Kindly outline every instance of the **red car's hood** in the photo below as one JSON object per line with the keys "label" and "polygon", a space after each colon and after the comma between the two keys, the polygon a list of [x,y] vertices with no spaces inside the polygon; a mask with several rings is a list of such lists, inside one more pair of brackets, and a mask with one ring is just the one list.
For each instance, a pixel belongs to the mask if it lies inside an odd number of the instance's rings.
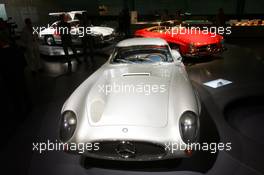
{"label": "red car's hood", "polygon": [[158,32],[149,31],[148,29],[143,29],[135,32],[136,37],[137,36],[150,37],[157,37],[165,39],[167,42],[176,43],[188,44],[193,43],[198,46],[211,44],[220,42],[221,41],[223,37],[220,35],[215,34],[211,33],[203,33],[202,31],[186,29],[184,32],[184,30],[176,32],[177,31],[171,32],[167,31],[162,33]]}
{"label": "red car's hood", "polygon": [[193,30],[187,30],[190,32],[180,33],[176,35],[168,34],[165,35],[169,35],[168,37],[174,38],[186,43],[194,43],[196,45],[205,45],[220,42],[222,40],[222,36],[216,34],[208,33],[204,33],[197,31],[196,32]]}

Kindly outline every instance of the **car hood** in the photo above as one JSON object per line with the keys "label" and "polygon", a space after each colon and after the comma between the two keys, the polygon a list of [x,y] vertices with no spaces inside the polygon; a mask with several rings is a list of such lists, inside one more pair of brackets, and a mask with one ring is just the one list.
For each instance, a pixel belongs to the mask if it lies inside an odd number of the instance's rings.
{"label": "car hood", "polygon": [[220,42],[222,38],[222,36],[215,34],[210,33],[206,34],[198,31],[195,32],[195,30],[187,30],[189,31],[183,34],[179,34],[174,36],[176,38],[186,43],[194,43],[196,45],[204,45],[216,43]]}
{"label": "car hood", "polygon": [[[138,126],[161,127],[166,126],[168,118],[169,94],[169,87],[172,69],[167,67],[142,65],[133,66],[129,66],[113,67],[104,71],[102,75],[97,81],[90,90],[87,100],[87,111],[90,124],[94,126],[115,125],[120,125],[125,126],[131,125]],[[154,87],[154,90],[150,89]]]}
{"label": "car hood", "polygon": [[178,31],[173,31],[175,32],[169,31],[162,33],[148,31],[147,29],[140,29],[142,30],[137,30],[135,33],[136,36],[151,37],[159,37],[164,39],[168,42],[172,43],[176,42],[177,43],[188,44],[193,43],[198,46],[213,44],[217,43],[221,41],[223,37],[221,35],[210,33],[203,33],[196,30],[196,33],[195,30],[186,30],[183,29],[182,32]]}

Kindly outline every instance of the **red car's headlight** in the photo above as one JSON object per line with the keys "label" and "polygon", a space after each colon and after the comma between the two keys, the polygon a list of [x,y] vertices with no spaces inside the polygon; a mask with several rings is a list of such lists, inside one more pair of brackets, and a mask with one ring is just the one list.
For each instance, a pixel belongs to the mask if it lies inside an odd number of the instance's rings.
{"label": "red car's headlight", "polygon": [[194,43],[190,43],[189,46],[189,51],[192,53],[196,51],[196,47]]}

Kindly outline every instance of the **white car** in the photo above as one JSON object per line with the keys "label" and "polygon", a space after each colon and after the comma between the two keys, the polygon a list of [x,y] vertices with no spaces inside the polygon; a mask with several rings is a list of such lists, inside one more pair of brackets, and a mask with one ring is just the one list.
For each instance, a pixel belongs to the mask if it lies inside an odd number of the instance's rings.
{"label": "white car", "polygon": [[[100,26],[91,26],[87,28],[89,29],[85,29],[89,35],[93,36],[94,39],[96,43],[105,43],[113,41],[115,37],[115,31],[113,28]],[[50,46],[59,45],[61,44],[61,39],[60,34],[56,31],[58,31],[60,21],[55,21],[50,27],[40,31],[39,34],[39,39],[41,40],[46,44]],[[71,20],[67,22],[72,26],[70,33],[72,34],[72,40],[74,44],[79,45],[81,44],[83,35],[85,31],[79,27],[80,20]]]}
{"label": "white car", "polygon": [[[81,44],[81,39],[85,31],[88,34],[92,35],[94,38],[96,43],[103,43],[112,41],[115,37],[115,31],[114,29],[110,27],[100,26],[90,26],[86,28],[88,29],[83,29],[79,26],[80,22],[76,17],[77,14],[81,14],[86,11],[72,11],[68,12],[63,12],[49,13],[50,16],[60,17],[58,16],[62,15],[67,15],[68,19],[69,20],[67,22],[71,25],[71,29],[70,33],[72,34],[72,39],[74,44]],[[61,44],[61,41],[58,28],[59,26],[60,21],[56,21],[46,28],[41,30],[39,33],[39,37],[43,42],[44,40],[44,44],[51,45],[57,45]]]}
{"label": "white car", "polygon": [[[83,82],[71,95],[64,104],[61,112],[59,130],[59,138],[67,147],[66,151],[80,153],[78,150],[72,150],[69,145],[86,145],[86,149],[82,152],[85,156],[104,159],[128,161],[146,161],[186,157],[192,156],[192,148],[188,144],[196,143],[199,137],[199,120],[201,108],[200,101],[189,80],[180,56],[179,52],[170,48],[165,40],[156,38],[134,38],[124,40],[118,43],[115,48],[108,61],[100,68]],[[176,146],[181,146],[182,149],[176,149]]]}

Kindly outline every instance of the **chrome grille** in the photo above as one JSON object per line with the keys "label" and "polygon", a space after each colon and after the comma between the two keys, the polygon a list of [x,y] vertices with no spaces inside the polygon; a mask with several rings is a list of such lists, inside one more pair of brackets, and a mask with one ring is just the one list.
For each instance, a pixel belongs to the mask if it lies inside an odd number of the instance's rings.
{"label": "chrome grille", "polygon": [[217,44],[212,44],[208,45],[197,47],[197,51],[202,53],[205,52],[213,53],[218,51],[219,48]]}
{"label": "chrome grille", "polygon": [[101,142],[96,142],[99,143],[99,149],[100,150],[87,152],[88,155],[92,157],[107,159],[122,160],[131,160],[129,161],[138,160],[157,160],[165,156],[166,152],[164,146],[146,142],[141,142],[135,141],[137,142],[129,141],[105,141]]}

